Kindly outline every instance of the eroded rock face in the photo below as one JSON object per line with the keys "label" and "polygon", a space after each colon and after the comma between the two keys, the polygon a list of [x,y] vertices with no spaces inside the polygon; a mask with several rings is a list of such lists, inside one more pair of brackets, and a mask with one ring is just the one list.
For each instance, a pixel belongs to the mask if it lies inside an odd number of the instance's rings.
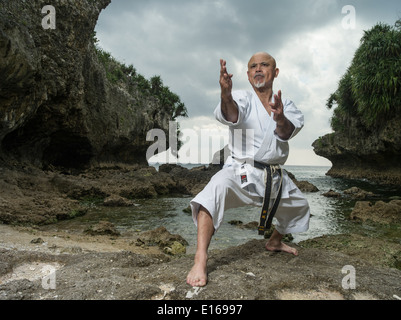
{"label": "eroded rock face", "polygon": [[103,65],[99,62],[93,41],[93,32],[101,10],[105,9],[112,0],[82,0],[72,1],[56,0],[51,2],[56,10],[56,29],[43,29],[41,22],[45,15],[40,12],[47,3],[43,1],[2,1],[0,13],[0,154],[2,158],[11,157],[44,167],[49,165],[67,167],[82,167],[88,165],[93,161],[117,161],[131,163],[146,163],[146,151],[150,144],[146,139],[146,133],[153,128],[160,128],[167,132],[170,115],[161,107],[157,99],[141,96],[136,88],[129,90],[108,81]]}
{"label": "eroded rock face", "polygon": [[330,176],[337,177],[356,179],[362,178],[385,184],[401,185],[401,131],[399,130],[401,123],[401,116],[398,115],[379,127],[373,128],[365,128],[357,119],[349,117],[349,126],[342,132],[337,132],[323,136],[313,143],[314,150],[317,155],[327,158],[332,162],[333,166],[328,173]]}

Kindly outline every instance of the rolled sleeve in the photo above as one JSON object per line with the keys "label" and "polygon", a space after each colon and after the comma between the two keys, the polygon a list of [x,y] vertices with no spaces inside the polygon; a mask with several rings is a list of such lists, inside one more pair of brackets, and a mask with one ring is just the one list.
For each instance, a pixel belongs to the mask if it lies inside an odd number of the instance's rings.
{"label": "rolled sleeve", "polygon": [[250,100],[247,93],[244,91],[234,91],[232,94],[233,100],[236,102],[238,110],[238,118],[237,122],[234,123],[227,120],[224,116],[221,110],[221,103],[219,103],[214,112],[215,118],[221,123],[225,125],[231,126],[235,126],[238,125],[243,122],[243,121],[246,116],[248,108],[249,108]]}

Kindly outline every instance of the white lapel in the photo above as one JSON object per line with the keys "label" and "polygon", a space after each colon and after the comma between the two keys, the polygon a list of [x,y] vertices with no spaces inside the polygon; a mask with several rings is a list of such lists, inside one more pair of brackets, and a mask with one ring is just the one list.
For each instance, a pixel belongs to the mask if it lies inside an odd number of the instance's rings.
{"label": "white lapel", "polygon": [[[276,127],[276,124],[272,117],[268,114],[262,103],[254,90],[253,93],[253,97],[256,103],[256,109],[258,116],[261,131],[263,134],[263,139],[261,145],[259,149],[255,155],[255,161],[261,161],[266,152],[270,147],[271,143],[274,138],[273,133]],[[274,102],[274,92],[272,99]]]}

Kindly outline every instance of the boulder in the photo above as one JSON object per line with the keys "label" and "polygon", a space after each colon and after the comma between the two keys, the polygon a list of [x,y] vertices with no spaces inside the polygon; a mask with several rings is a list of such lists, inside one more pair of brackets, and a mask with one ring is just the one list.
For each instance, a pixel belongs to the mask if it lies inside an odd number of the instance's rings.
{"label": "boulder", "polygon": [[335,191],[330,189],[328,192],[324,193],[323,192],[323,196],[328,197],[337,198],[341,198],[342,196],[341,194]]}
{"label": "boulder", "polygon": [[172,246],[167,246],[163,248],[163,252],[167,254],[175,256],[182,255],[186,254],[186,247],[181,243],[177,241],[175,241],[170,245]]}
{"label": "boulder", "polygon": [[371,192],[366,191],[357,187],[352,187],[344,191],[344,195],[345,194],[353,198],[354,199],[365,200],[365,199],[374,197],[375,195]]}
{"label": "boulder", "polygon": [[93,226],[91,226],[84,231],[87,234],[94,236],[99,235],[103,235],[118,236],[121,234],[120,233],[111,222],[105,221],[100,221],[99,223]]}
{"label": "boulder", "polygon": [[134,206],[135,204],[134,202],[126,198],[116,195],[112,195],[103,200],[103,204],[104,206],[113,207],[125,207]]}
{"label": "boulder", "polygon": [[286,170],[287,173],[290,178],[302,192],[318,192],[319,190],[318,188],[309,182],[307,181],[298,181],[295,176],[295,175],[290,172]]}
{"label": "boulder", "polygon": [[174,247],[174,250],[181,251],[177,243],[185,247],[189,243],[181,236],[176,234],[172,234],[164,227],[159,227],[159,228],[141,233],[137,240],[137,244],[143,246],[141,245],[146,245],[150,246],[155,245],[159,246],[163,250],[167,247],[171,249],[165,249],[169,251]]}
{"label": "boulder", "polygon": [[374,203],[367,201],[358,201],[355,206],[351,214],[351,219],[364,221],[369,220],[380,223],[386,224],[390,223],[394,223],[401,224],[401,200],[393,200],[387,203],[383,201],[378,201]]}

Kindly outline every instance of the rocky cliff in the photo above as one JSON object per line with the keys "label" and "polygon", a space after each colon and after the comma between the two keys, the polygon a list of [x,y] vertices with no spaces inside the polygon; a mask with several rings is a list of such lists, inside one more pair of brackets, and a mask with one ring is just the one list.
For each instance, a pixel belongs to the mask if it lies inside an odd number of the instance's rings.
{"label": "rocky cliff", "polygon": [[151,142],[146,142],[146,133],[153,128],[160,128],[167,131],[171,114],[161,106],[156,97],[140,95],[140,88],[127,88],[112,82],[107,78],[104,65],[99,61],[93,38],[95,26],[101,10],[105,9],[112,0],[78,0],[74,1],[56,0],[50,2],[55,9],[55,29],[42,27],[42,20],[47,14],[41,12],[44,6],[50,4],[45,1],[2,0],[0,11],[0,160],[18,159],[45,168],[51,166],[73,168],[81,168],[100,161],[115,161],[131,163],[146,163],[146,151]]}
{"label": "rocky cliff", "polygon": [[313,143],[315,153],[330,160],[333,165],[328,173],[330,176],[357,179],[367,179],[379,183],[388,184],[401,185],[401,116],[397,115],[378,128],[376,127],[369,129],[361,124],[359,119],[351,117],[348,120],[347,129],[343,131],[337,131],[331,134],[321,137]]}

